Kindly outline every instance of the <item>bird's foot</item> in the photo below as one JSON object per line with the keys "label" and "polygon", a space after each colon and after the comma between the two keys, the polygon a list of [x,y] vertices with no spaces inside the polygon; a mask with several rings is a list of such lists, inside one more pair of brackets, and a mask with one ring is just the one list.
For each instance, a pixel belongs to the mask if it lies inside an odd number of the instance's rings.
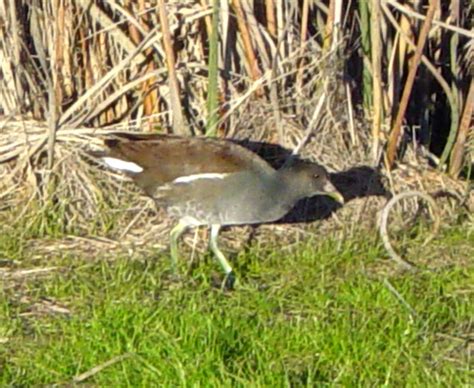
{"label": "bird's foot", "polygon": [[176,288],[178,286],[183,284],[185,280],[185,277],[178,272],[177,270],[173,269],[169,269],[165,271],[164,275],[165,283],[172,287],[172,288]]}
{"label": "bird's foot", "polygon": [[221,289],[223,291],[229,291],[234,290],[236,286],[238,286],[239,283],[234,271],[231,271],[225,275],[223,282],[222,280]]}

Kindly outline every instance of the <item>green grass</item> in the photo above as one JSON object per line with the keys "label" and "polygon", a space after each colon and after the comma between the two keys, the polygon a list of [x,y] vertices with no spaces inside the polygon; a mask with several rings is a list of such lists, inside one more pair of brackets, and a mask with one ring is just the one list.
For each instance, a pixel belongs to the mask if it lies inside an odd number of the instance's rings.
{"label": "green grass", "polygon": [[[468,386],[469,374],[466,336],[472,331],[472,268],[456,264],[474,244],[471,237],[460,228],[446,231],[434,242],[430,252],[445,256],[446,264],[434,271],[390,276],[389,281],[402,297],[403,302],[387,288],[377,267],[387,259],[378,241],[361,235],[341,243],[330,239],[320,242],[308,241],[290,252],[277,247],[273,249],[254,247],[234,260],[241,275],[242,289],[225,293],[212,285],[211,274],[219,271],[217,265],[208,256],[180,283],[171,283],[167,276],[169,258],[151,253],[146,257],[99,257],[75,256],[59,252],[51,257],[42,259],[28,258],[21,237],[4,235],[0,237],[0,256],[12,258],[21,263],[14,269],[55,266],[59,268],[43,275],[3,281],[0,293],[0,386],[29,386],[49,384],[69,384],[82,373],[93,370],[84,383],[103,387],[140,386],[330,386]],[[64,307],[69,313],[54,312],[46,306]],[[112,365],[92,370],[110,360]],[[417,314],[411,315],[407,303]]]}

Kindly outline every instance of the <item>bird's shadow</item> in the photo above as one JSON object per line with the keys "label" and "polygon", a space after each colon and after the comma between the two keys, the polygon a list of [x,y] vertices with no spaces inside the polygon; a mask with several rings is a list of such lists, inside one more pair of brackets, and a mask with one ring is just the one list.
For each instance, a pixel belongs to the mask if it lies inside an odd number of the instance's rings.
{"label": "bird's shadow", "polygon": [[[337,189],[343,196],[346,203],[356,198],[371,196],[381,196],[390,197],[389,191],[385,187],[383,181],[383,176],[379,170],[369,166],[356,166],[345,171],[330,173],[330,180]],[[343,206],[331,198],[326,196],[316,196],[311,198],[307,198],[298,202],[292,210],[284,217],[275,223],[284,224],[293,223],[308,223],[317,220],[325,219],[331,216],[331,214]],[[286,163],[289,158],[296,160],[303,160],[297,156],[293,156],[291,151],[279,145],[247,140],[231,140],[234,142],[252,151],[257,154],[269,163],[274,168],[279,169]]]}

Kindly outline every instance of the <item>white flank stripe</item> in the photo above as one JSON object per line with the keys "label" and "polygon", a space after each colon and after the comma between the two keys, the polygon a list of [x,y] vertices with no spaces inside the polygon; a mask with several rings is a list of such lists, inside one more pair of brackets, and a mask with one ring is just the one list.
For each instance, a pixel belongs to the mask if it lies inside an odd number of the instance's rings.
{"label": "white flank stripe", "polygon": [[202,174],[198,174],[180,177],[174,180],[173,183],[189,183],[197,180],[204,179],[222,179],[229,174],[211,173],[204,173]]}
{"label": "white flank stripe", "polygon": [[135,173],[139,173],[143,171],[143,168],[137,164],[132,162],[125,161],[123,160],[110,157],[103,157],[102,159],[106,165],[107,165],[112,168],[122,171],[130,172]]}

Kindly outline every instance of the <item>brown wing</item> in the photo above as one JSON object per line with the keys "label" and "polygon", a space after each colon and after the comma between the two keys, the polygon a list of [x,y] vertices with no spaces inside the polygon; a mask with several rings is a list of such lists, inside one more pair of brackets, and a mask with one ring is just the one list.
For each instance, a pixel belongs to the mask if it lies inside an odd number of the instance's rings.
{"label": "brown wing", "polygon": [[135,163],[142,167],[144,171],[133,176],[135,182],[151,196],[156,187],[180,177],[203,173],[229,173],[248,170],[263,173],[269,173],[275,170],[268,163],[254,153],[241,146],[226,140],[200,137],[184,137],[156,134],[144,134],[114,133],[103,140],[108,149],[108,156]]}

